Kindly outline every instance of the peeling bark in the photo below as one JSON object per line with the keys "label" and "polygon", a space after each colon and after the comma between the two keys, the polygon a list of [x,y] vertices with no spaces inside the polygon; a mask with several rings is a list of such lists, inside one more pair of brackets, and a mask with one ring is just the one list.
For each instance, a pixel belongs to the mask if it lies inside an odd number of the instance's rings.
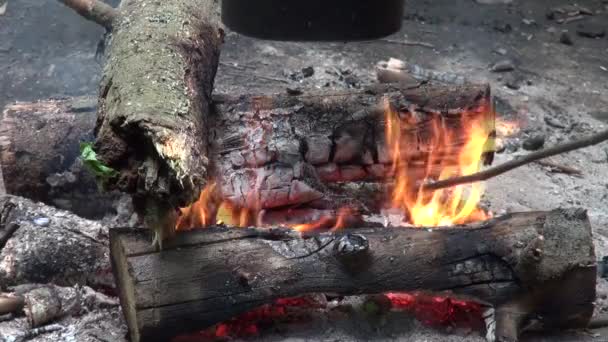
{"label": "peeling bark", "polygon": [[195,200],[206,182],[208,170],[207,137],[209,107],[223,34],[215,21],[217,6],[214,0],[147,1],[143,0],[126,0],[121,3],[119,19],[114,23],[107,59],[101,82],[99,99],[96,150],[104,162],[119,172],[119,178],[109,183],[112,187],[133,195],[137,210],[146,217],[148,224],[161,238],[171,234],[174,223],[171,213],[179,206],[183,206]]}

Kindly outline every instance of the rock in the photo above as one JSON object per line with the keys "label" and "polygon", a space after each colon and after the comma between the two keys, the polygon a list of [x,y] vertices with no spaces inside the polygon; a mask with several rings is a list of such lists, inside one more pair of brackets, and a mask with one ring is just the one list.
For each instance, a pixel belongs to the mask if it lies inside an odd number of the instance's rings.
{"label": "rock", "polygon": [[50,219],[46,217],[37,217],[39,218],[35,218],[33,222],[37,225],[41,227],[48,227],[50,223]]}
{"label": "rock", "polygon": [[497,31],[504,33],[509,33],[512,31],[512,27],[511,25],[507,23],[498,22],[494,24],[494,29]]}
{"label": "rock", "polygon": [[348,85],[353,88],[358,88],[359,86],[359,81],[357,77],[353,75],[349,75],[344,78],[344,82]]}
{"label": "rock", "polygon": [[503,56],[507,54],[507,50],[503,48],[498,48],[493,51],[498,54]]}
{"label": "rock", "polygon": [[545,123],[549,126],[553,127],[554,128],[565,129],[566,127],[566,125],[562,124],[560,121],[555,118],[549,116],[545,116],[544,119]]}
{"label": "rock", "polygon": [[310,77],[314,75],[314,68],[311,66],[307,67],[306,67],[301,70],[304,77],[305,78]]}
{"label": "rock", "polygon": [[523,81],[522,77],[518,75],[508,75],[505,80],[505,86],[511,89],[516,90],[520,89],[521,85]]}
{"label": "rock", "polygon": [[515,68],[514,64],[509,60],[501,60],[493,65],[491,68],[491,71],[496,72],[506,72],[514,70]]}
{"label": "rock", "polygon": [[524,18],[523,20],[522,18],[522,23],[529,26],[532,25],[536,25],[536,21],[534,19],[530,19]]}
{"label": "rock", "polygon": [[298,88],[293,88],[287,87],[286,90],[287,94],[290,95],[295,96],[304,94],[303,93],[303,91]]}
{"label": "rock", "polygon": [[526,150],[531,151],[537,150],[543,147],[545,142],[545,135],[543,134],[534,134],[529,137],[523,141],[522,147]]}
{"label": "rock", "polygon": [[562,44],[569,45],[569,46],[573,45],[573,43],[572,39],[568,33],[564,32],[560,35],[560,41]]}
{"label": "rock", "polygon": [[595,25],[587,24],[583,24],[585,25],[580,25],[577,29],[577,34],[582,37],[591,38],[600,38],[605,36],[606,32],[605,28]]}
{"label": "rock", "polygon": [[505,86],[513,90],[519,90],[521,86],[520,83],[520,81],[516,78],[511,78],[505,82]]}

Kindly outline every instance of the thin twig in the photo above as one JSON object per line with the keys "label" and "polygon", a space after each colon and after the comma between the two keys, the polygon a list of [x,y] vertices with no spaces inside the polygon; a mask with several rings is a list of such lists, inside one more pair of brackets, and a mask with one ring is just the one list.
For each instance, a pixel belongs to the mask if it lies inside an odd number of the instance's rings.
{"label": "thin twig", "polygon": [[433,44],[425,42],[417,41],[402,40],[386,39],[382,39],[380,40],[386,42],[390,43],[403,45],[410,46],[418,46],[430,48],[436,48]]}
{"label": "thin twig", "polygon": [[9,313],[13,313],[19,311],[23,308],[25,302],[23,297],[10,295],[8,296],[0,295],[0,315],[4,315]]}
{"label": "thin twig", "polygon": [[44,326],[38,328],[34,328],[29,330],[14,337],[13,341],[17,342],[21,342],[29,340],[38,336],[44,334],[57,331],[64,329],[64,326],[57,324],[52,324]]}
{"label": "thin twig", "polygon": [[19,224],[13,222],[9,222],[11,223],[8,223],[5,229],[4,234],[0,236],[0,250],[2,250],[8,241],[12,236],[18,229],[20,227]]}
{"label": "thin twig", "polygon": [[552,172],[558,172],[570,175],[582,176],[582,171],[578,169],[569,166],[558,164],[548,160],[539,160],[535,162],[542,166],[548,167],[550,168]]}
{"label": "thin twig", "polygon": [[114,22],[119,15],[119,11],[107,4],[99,0],[57,0],[66,6],[71,8],[83,17],[96,23],[104,27],[108,30],[111,30]]}
{"label": "thin twig", "polygon": [[429,190],[435,190],[473,182],[484,181],[521,166],[541,159],[568,152],[578,149],[598,144],[608,139],[608,130],[606,130],[585,138],[531,153],[504,163],[470,175],[459,177],[450,178],[430,183],[424,185],[424,189]]}

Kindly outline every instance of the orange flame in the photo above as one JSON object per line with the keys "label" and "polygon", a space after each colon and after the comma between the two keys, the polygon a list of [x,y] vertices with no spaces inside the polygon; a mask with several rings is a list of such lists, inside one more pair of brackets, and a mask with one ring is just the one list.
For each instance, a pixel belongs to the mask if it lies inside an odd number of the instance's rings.
{"label": "orange flame", "polygon": [[[442,226],[460,224],[487,219],[490,215],[478,207],[484,189],[482,184],[478,183],[457,186],[452,188],[428,191],[422,187],[426,181],[473,174],[479,170],[484,153],[491,140],[491,133],[494,128],[494,115],[489,108],[479,108],[474,111],[464,113],[454,120],[439,114],[430,115],[431,119],[420,120],[414,111],[400,113],[392,107],[385,98],[384,107],[386,120],[385,139],[391,162],[390,174],[394,176],[395,181],[390,198],[390,207],[402,209],[414,226]],[[234,207],[230,202],[221,200],[215,183],[210,183],[202,192],[198,201],[188,207],[180,209],[181,213],[177,223],[177,230],[185,230],[220,223],[238,227],[256,226],[263,227],[263,212],[257,202],[258,195],[255,189],[249,194],[247,204],[255,206],[246,208]],[[283,225],[298,231],[310,231],[320,229],[340,229],[352,224],[351,218],[357,217],[351,208],[340,208],[337,214],[326,214],[314,221],[297,224],[282,222]],[[499,128],[514,132],[518,127],[514,124],[501,122]],[[453,120],[448,126],[447,120]],[[426,127],[422,130],[418,129],[422,126]]]}
{"label": "orange flame", "polygon": [[180,209],[180,214],[176,223],[176,230],[187,230],[198,227],[205,227],[215,223],[215,208],[217,208],[215,196],[216,182],[210,182],[201,193],[198,200],[189,206]]}
{"label": "orange flame", "polygon": [[330,230],[333,231],[343,228],[347,228],[347,220],[353,213],[352,208],[344,207],[339,209],[336,217],[331,216],[327,215],[313,222],[309,223],[302,224],[298,224],[290,226],[294,230],[302,232],[307,231],[311,231],[330,227]]}
{"label": "orange flame", "polygon": [[[482,184],[463,185],[448,189],[442,189],[430,192],[423,190],[421,179],[411,174],[413,168],[408,167],[412,155],[421,155],[420,137],[406,145],[403,140],[408,140],[406,135],[416,135],[409,115],[404,118],[385,101],[386,131],[386,140],[392,160],[392,172],[395,176],[395,184],[391,198],[392,207],[400,208],[408,214],[410,222],[416,226],[440,226],[460,224],[488,218],[487,214],[477,207],[484,190]],[[435,115],[429,124],[433,132],[425,149],[427,153],[423,180],[440,179],[471,174],[479,170],[485,146],[489,136],[488,131],[485,127],[486,116],[480,115],[472,115],[464,114],[461,120],[461,127],[465,130],[464,134],[457,134],[458,137],[466,136],[464,144],[457,141],[454,130],[446,128],[440,115]],[[447,159],[454,155],[458,156],[456,163]]]}

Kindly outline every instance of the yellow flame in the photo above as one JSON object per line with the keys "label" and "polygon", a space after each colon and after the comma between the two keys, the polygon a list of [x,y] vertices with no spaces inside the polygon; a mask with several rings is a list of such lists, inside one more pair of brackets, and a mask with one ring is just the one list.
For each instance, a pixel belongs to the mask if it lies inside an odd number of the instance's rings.
{"label": "yellow flame", "polygon": [[[431,123],[433,133],[427,147],[426,167],[423,179],[411,175],[412,168],[408,167],[409,156],[413,154],[412,147],[403,143],[403,134],[412,128],[406,119],[400,118],[399,113],[392,108],[389,103],[385,100],[386,132],[386,140],[392,159],[392,167],[395,177],[395,183],[391,198],[391,206],[403,209],[409,216],[410,222],[416,226],[439,226],[461,224],[475,220],[486,219],[488,215],[477,207],[483,193],[483,185],[476,183],[469,185],[462,185],[447,189],[442,189],[429,192],[425,191],[422,185],[430,178],[440,179],[471,174],[479,170],[484,150],[489,133],[484,122],[487,118],[483,115],[462,115],[461,125],[464,132],[457,134],[443,125],[440,115],[435,116]],[[453,136],[466,137],[464,144],[459,144]],[[447,159],[452,155],[458,155],[457,164]],[[434,176],[438,167],[439,177]]]}
{"label": "yellow flame", "polygon": [[[483,155],[492,141],[491,133],[494,129],[494,113],[488,108],[480,108],[476,111],[462,113],[459,123],[452,123],[447,127],[441,114],[433,115],[431,121],[423,124],[429,129],[427,141],[417,135],[420,130],[420,124],[412,113],[399,114],[385,99],[384,105],[386,121],[385,132],[385,139],[391,160],[390,174],[394,176],[394,185],[391,195],[390,206],[402,209],[408,216],[410,223],[416,226],[441,226],[459,224],[486,219],[490,216],[478,207],[484,190],[481,182],[432,191],[426,191],[422,186],[427,181],[467,175],[477,172],[480,168]],[[198,201],[185,208],[180,209],[181,213],[177,223],[177,230],[183,230],[208,226],[219,222],[236,227],[258,226],[263,223],[257,222],[261,212],[261,207],[257,202],[255,208],[245,208],[235,207],[229,202],[221,199],[216,191],[216,183],[210,183],[202,192]],[[336,215],[326,215],[317,220],[300,224],[286,224],[296,231],[307,231],[319,229],[340,229],[348,225],[348,218],[354,216],[351,208],[341,208]],[[515,130],[518,126],[500,123],[499,129]],[[253,199],[258,198],[256,188],[249,195]]]}

